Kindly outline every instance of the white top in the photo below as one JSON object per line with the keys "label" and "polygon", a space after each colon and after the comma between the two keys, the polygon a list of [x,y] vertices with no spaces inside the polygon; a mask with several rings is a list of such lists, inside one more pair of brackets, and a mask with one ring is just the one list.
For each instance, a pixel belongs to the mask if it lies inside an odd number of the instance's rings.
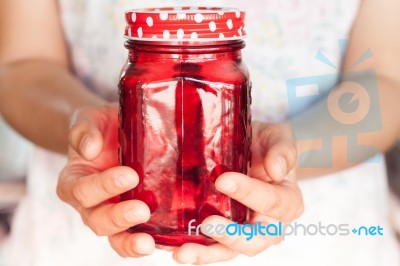
{"label": "white top", "polygon": [[[243,8],[247,13],[247,27],[249,35],[244,53],[245,62],[249,67],[253,82],[253,119],[265,121],[280,121],[286,118],[288,113],[285,81],[289,78],[333,74],[336,70],[314,59],[315,54],[320,51],[327,55],[332,63],[339,66],[341,62],[338,39],[346,39],[358,9],[358,0],[238,0],[234,1],[210,0],[195,1],[185,0],[184,5],[235,6]],[[242,256],[221,265],[244,265],[349,266],[396,266],[400,265],[398,248],[387,220],[388,193],[384,164],[364,164],[350,170],[324,177],[300,182],[305,202],[305,214],[297,221],[306,224],[347,224],[352,227],[379,225],[384,228],[384,236],[375,237],[341,236],[305,236],[290,237],[281,244],[251,258]],[[175,265],[169,252],[157,250],[152,256],[141,259],[121,259],[110,248],[106,238],[99,238],[83,225],[78,213],[57,198],[55,190],[58,173],[66,162],[65,158],[37,148],[31,163],[28,179],[28,193],[18,209],[14,222],[14,230],[5,253],[10,266],[36,265],[41,266],[58,266]],[[127,52],[123,46],[124,10],[152,6],[171,6],[182,5],[182,1],[157,0],[153,1],[99,0],[62,0],[60,5],[65,30],[71,53],[75,73],[91,90],[110,100],[116,100],[119,71],[127,57]],[[321,91],[327,91],[335,84],[320,84]]]}

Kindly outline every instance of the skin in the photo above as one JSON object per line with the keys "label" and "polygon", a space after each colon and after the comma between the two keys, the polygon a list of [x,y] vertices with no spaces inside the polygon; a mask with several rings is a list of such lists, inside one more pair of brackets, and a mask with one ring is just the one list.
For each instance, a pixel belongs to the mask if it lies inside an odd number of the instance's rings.
{"label": "skin", "polygon": [[[111,245],[122,257],[139,257],[151,254],[156,247],[152,236],[143,233],[129,234],[124,231],[134,225],[147,221],[151,215],[149,209],[143,202],[136,200],[114,203],[108,199],[136,187],[139,178],[133,169],[117,165],[117,141],[115,133],[117,128],[117,106],[106,102],[91,93],[70,73],[66,46],[55,0],[24,1],[20,0],[1,0],[0,20],[0,114],[21,134],[39,146],[68,155],[69,161],[60,175],[57,191],[60,198],[75,208],[81,215],[84,222],[99,236],[108,236]],[[290,123],[268,124],[255,122],[253,132],[253,165],[248,176],[236,173],[225,173],[216,180],[216,189],[243,203],[252,210],[250,222],[268,223],[278,221],[291,222],[304,212],[302,198],[296,179],[310,177],[337,171],[353,166],[341,159],[346,152],[346,145],[340,140],[334,140],[334,164],[332,168],[308,169],[296,167],[297,151],[318,148],[319,141],[295,142],[292,137]],[[399,54],[400,40],[396,25],[400,25],[400,17],[396,15],[400,7],[400,2],[396,0],[364,0],[351,33],[343,71],[359,70],[371,68],[376,70],[378,82],[382,121],[382,130],[361,135],[359,142],[376,146],[381,152],[389,149],[396,140],[400,130],[400,121],[394,114],[399,114],[400,84],[400,61],[393,58]],[[209,246],[188,243],[178,248],[158,247],[171,250],[174,259],[181,263],[203,264],[229,260],[241,253],[252,256],[279,242],[280,238],[256,237],[250,242],[241,237],[222,237],[216,238],[219,243]],[[373,50],[375,57],[356,69],[350,68],[353,61],[367,49]],[[226,219],[212,215],[202,223],[229,223]],[[29,29],[22,34],[17,34],[21,29]],[[310,109],[318,114],[318,106]],[[333,93],[341,89],[341,83]]]}

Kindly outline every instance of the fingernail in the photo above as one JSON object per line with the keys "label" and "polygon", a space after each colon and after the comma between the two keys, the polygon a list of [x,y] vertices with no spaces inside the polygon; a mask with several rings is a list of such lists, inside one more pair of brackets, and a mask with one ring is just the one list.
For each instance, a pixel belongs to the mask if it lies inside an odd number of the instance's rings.
{"label": "fingernail", "polygon": [[126,187],[130,187],[136,184],[137,179],[136,177],[132,175],[122,174],[123,175],[118,175],[115,179],[116,184],[117,186],[125,188]]}
{"label": "fingernail", "polygon": [[281,177],[283,177],[287,174],[287,170],[286,161],[282,156],[278,156],[275,160],[275,164],[277,168]]}
{"label": "fingernail", "polygon": [[231,180],[227,179],[229,180],[223,180],[225,181],[220,183],[223,183],[218,185],[218,189],[222,192],[227,193],[232,193],[236,191],[237,189],[237,185],[235,181]]}
{"label": "fingernail", "polygon": [[136,252],[142,254],[142,255],[146,255],[152,253],[152,247],[150,245],[135,243],[134,246]]}
{"label": "fingernail", "polygon": [[133,222],[137,221],[139,217],[139,213],[135,209],[131,209],[125,212],[125,217],[128,222]]}
{"label": "fingernail", "polygon": [[79,145],[79,148],[81,152],[85,152],[87,148],[91,141],[91,139],[89,135],[85,135],[82,139]]}

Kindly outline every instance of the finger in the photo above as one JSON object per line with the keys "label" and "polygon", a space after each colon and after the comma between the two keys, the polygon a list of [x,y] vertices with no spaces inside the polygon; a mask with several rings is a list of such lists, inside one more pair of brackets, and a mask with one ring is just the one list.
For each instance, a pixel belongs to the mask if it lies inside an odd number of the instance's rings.
{"label": "finger", "polygon": [[218,243],[207,246],[202,245],[193,243],[187,243],[175,249],[173,255],[174,260],[179,263],[184,264],[206,264],[226,261],[231,259],[238,255],[238,252],[234,251],[223,245]]}
{"label": "finger", "polygon": [[83,207],[88,208],[93,207],[109,199],[133,188],[138,184],[139,178],[136,172],[129,167],[123,166],[118,166],[109,169],[103,172],[97,173],[77,179],[73,184],[72,191],[74,197]]}
{"label": "finger", "polygon": [[238,201],[247,206],[251,209],[264,215],[281,219],[283,221],[290,221],[296,218],[301,214],[303,209],[302,196],[300,191],[296,183],[285,180],[278,184],[271,184],[258,179],[252,178],[239,173],[229,172],[223,174],[217,179],[215,183],[217,190]]}
{"label": "finger", "polygon": [[[226,229],[224,234],[209,234],[209,236],[227,248],[240,253],[244,254],[248,256],[253,256],[263,251],[272,245],[279,244],[282,240],[282,236],[270,236],[263,231],[261,230],[263,234],[259,233],[256,234],[250,230],[253,228],[250,224],[246,230],[242,229],[240,236],[239,233],[234,234],[233,230],[229,229],[230,235],[226,232]],[[207,218],[203,221],[201,229],[204,234],[204,228],[211,226],[214,228],[218,225],[218,226],[222,225],[226,228],[229,225],[233,223],[232,221],[220,216],[215,216],[215,215]],[[266,224],[262,224],[260,221],[260,225],[266,226]]]}
{"label": "finger", "polygon": [[272,180],[278,182],[284,179],[293,168],[295,167],[297,158],[297,152],[296,147],[294,141],[288,138],[282,136],[276,137],[271,136],[271,140],[268,145],[267,153],[264,159],[264,168],[267,174]]}
{"label": "finger", "polygon": [[85,224],[89,226],[98,236],[109,236],[126,230],[131,227],[141,223],[147,222],[150,218],[150,209],[144,202],[137,200],[129,200],[131,201],[126,201],[116,204],[107,204],[95,208],[82,210],[81,214]]}
{"label": "finger", "polygon": [[87,160],[92,160],[96,159],[99,155],[102,149],[104,144],[103,137],[96,123],[93,118],[89,118],[89,116],[82,118],[78,115],[72,119],[73,120],[69,135],[69,140],[70,146],[74,151]]}
{"label": "finger", "polygon": [[109,241],[112,248],[122,257],[134,257],[136,258],[152,254],[155,249],[155,243],[153,238],[149,234],[143,233],[138,233],[132,234],[127,232],[123,232],[109,237]]}

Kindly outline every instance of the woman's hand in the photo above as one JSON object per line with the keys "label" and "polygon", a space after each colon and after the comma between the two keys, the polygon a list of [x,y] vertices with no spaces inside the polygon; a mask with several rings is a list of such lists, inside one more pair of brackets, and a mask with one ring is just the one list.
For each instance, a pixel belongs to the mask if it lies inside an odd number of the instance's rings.
{"label": "woman's hand", "polygon": [[[247,206],[251,209],[250,223],[261,222],[264,226],[270,223],[276,223],[280,221],[284,223],[289,223],[301,215],[303,211],[302,195],[296,182],[295,171],[297,156],[295,144],[292,138],[289,126],[285,125],[275,125],[259,123],[253,123],[253,140],[252,145],[253,161],[249,176],[237,173],[225,173],[216,180],[216,188],[223,193]],[[250,256],[258,254],[270,246],[280,242],[283,238],[276,236],[266,236],[258,235],[247,241],[245,236],[225,236],[209,235],[219,243],[208,246],[190,243],[174,249],[173,255],[175,260],[181,263],[204,264],[229,260],[241,253]],[[220,224],[227,225],[233,222],[220,216],[212,216],[204,219],[202,228],[208,224]]]}
{"label": "woman's hand", "polygon": [[[84,222],[99,236],[108,236],[111,245],[122,257],[139,257],[151,254],[156,247],[153,237],[144,233],[128,234],[127,229],[137,224],[146,222],[150,217],[150,210],[146,204],[138,200],[130,200],[119,203],[109,200],[135,187],[140,181],[135,171],[128,167],[118,166],[117,142],[118,116],[118,108],[114,104],[106,107],[81,109],[72,118],[69,143],[69,162],[60,175],[57,191],[60,198],[75,208],[81,215]],[[302,197],[295,179],[294,169],[296,162],[296,150],[288,127],[281,125],[270,125],[255,122],[253,126],[253,163],[249,174],[251,177],[237,173],[226,173],[217,178],[216,185],[218,190],[252,208],[250,223],[260,222],[266,224],[279,221],[289,222],[298,217],[303,211]],[[177,248],[166,248],[173,251],[174,259],[181,263],[191,263],[202,264],[228,260],[241,253],[252,256],[281,241],[279,237],[256,236],[249,242],[244,237],[222,236],[210,236],[220,243],[207,246],[189,243]],[[220,216],[211,216],[203,221],[203,225],[208,224],[228,224],[232,222]]]}
{"label": "woman's hand", "polygon": [[130,200],[119,203],[112,202],[112,198],[135,187],[140,181],[135,171],[128,167],[118,166],[118,142],[117,138],[118,126],[118,108],[116,104],[104,107],[83,109],[76,111],[72,119],[69,137],[69,162],[60,175],[57,190],[58,195],[61,199],[74,207],[80,214],[84,222],[99,236],[108,236],[111,245],[122,257],[138,257],[152,253],[155,248],[154,240],[150,235],[143,233],[131,234],[125,231],[132,226],[148,221],[150,217],[150,210],[146,204],[138,200]]}

